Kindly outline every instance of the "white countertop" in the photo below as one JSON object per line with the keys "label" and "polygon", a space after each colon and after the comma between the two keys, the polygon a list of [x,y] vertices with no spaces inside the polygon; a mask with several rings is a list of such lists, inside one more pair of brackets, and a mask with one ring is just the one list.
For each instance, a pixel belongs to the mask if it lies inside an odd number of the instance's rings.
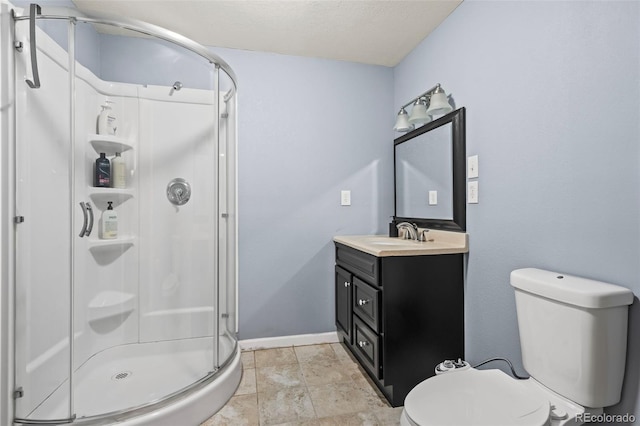
{"label": "white countertop", "polygon": [[378,257],[399,256],[432,255],[463,253],[468,252],[468,234],[457,232],[431,230],[427,233],[429,241],[425,242],[389,237],[385,235],[366,235],[344,236],[334,236],[334,241],[364,252]]}

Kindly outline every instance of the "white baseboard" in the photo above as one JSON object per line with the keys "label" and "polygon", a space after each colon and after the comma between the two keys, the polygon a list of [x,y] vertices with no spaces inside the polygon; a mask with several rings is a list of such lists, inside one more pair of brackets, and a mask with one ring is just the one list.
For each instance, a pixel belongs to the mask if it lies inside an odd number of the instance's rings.
{"label": "white baseboard", "polygon": [[326,332],[324,333],[284,336],[240,340],[239,343],[241,350],[252,350],[276,348],[282,347],[297,346],[330,343],[337,343],[339,340],[337,332]]}

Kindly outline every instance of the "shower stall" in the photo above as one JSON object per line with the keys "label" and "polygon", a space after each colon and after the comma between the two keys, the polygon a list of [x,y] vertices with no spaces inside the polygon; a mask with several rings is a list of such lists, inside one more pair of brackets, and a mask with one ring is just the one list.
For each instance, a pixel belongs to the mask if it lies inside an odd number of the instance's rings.
{"label": "shower stall", "polygon": [[[241,366],[237,342],[236,245],[236,76],[227,64],[204,47],[180,35],[153,25],[121,18],[84,14],[72,9],[47,8],[32,4],[22,10],[3,0],[1,29],[2,105],[2,206],[3,212],[2,327],[5,400],[1,405],[8,408],[13,424],[51,424],[194,425],[212,415],[232,396],[240,380]],[[124,174],[112,164],[111,182],[96,181],[96,159],[101,156],[124,164]],[[113,224],[103,220],[106,213],[117,213],[117,236],[111,239],[104,228]]]}

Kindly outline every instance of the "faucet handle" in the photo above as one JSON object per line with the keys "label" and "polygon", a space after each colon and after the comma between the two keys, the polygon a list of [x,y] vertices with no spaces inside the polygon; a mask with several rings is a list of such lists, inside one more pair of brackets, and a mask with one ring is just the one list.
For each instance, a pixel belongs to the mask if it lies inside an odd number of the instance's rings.
{"label": "faucet handle", "polygon": [[418,236],[418,240],[422,242],[431,242],[435,240],[432,238],[428,238],[428,235],[429,229],[421,229],[419,232]]}

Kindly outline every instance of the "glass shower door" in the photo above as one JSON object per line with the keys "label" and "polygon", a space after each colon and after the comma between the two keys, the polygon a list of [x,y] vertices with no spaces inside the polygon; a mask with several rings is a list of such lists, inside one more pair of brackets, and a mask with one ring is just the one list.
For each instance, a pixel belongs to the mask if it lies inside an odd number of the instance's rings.
{"label": "glass shower door", "polygon": [[[122,419],[172,401],[208,382],[236,352],[235,233],[235,82],[221,77],[218,65],[183,47],[118,28],[117,34],[110,34],[93,21],[64,17],[37,20],[37,58],[41,88],[32,88],[25,81],[35,81],[29,50],[29,20],[16,21],[16,38],[23,42],[23,51],[16,53],[16,234],[15,377],[16,386],[15,415],[17,423],[55,424]],[[93,180],[95,159],[103,153],[112,160],[120,156],[126,164],[126,184],[122,187],[96,187]],[[102,239],[100,218],[110,203],[118,215],[118,237]],[[100,135],[96,126],[100,108],[109,101],[118,131]]]}
{"label": "glass shower door", "polygon": [[[57,45],[49,44],[46,55],[39,45],[36,55],[41,87],[32,89],[26,80],[36,86],[37,78],[32,67],[29,28],[29,20],[16,22],[16,39],[22,42],[22,51],[16,51],[16,226],[15,382],[15,418],[62,423],[73,415],[71,395],[71,340],[72,238],[71,183],[73,178],[70,113],[70,88],[69,57],[65,49]],[[39,21],[38,26],[45,25],[60,36],[60,43],[66,44],[67,22]]]}

